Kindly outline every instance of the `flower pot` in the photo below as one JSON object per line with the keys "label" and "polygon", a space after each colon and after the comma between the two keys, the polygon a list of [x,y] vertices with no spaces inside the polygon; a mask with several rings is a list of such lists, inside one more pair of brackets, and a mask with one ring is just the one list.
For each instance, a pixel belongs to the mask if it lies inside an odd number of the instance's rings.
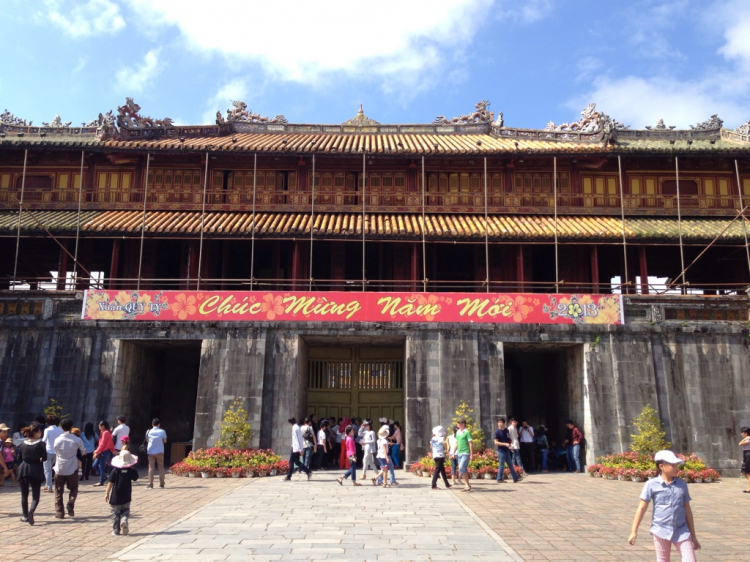
{"label": "flower pot", "polygon": [[233,473],[231,474],[232,478],[240,478],[242,474],[240,473]]}
{"label": "flower pot", "polygon": [[194,472],[190,472],[186,475],[189,476],[187,477],[194,478],[198,477],[198,473]]}
{"label": "flower pot", "polygon": [[245,474],[245,476],[249,478],[253,478],[257,476],[256,475],[255,471],[246,471]]}
{"label": "flower pot", "polygon": [[258,476],[261,477],[266,477],[268,473],[265,471],[259,471]]}
{"label": "flower pot", "polygon": [[625,475],[620,474],[617,476],[617,480],[620,481],[625,481],[626,479]]}
{"label": "flower pot", "polygon": [[211,473],[209,472],[202,472],[200,473],[202,478],[209,478],[211,477]]}
{"label": "flower pot", "polygon": [[269,473],[270,476],[276,476],[277,474],[277,470],[275,469],[271,469]]}
{"label": "flower pot", "polygon": [[224,478],[225,476],[225,474],[221,472],[218,473],[217,472],[215,476],[218,478]]}
{"label": "flower pot", "polygon": [[704,478],[703,481],[705,483],[713,483],[714,481],[714,479],[712,478]]}
{"label": "flower pot", "polygon": [[489,473],[485,473],[483,476],[485,480],[490,480],[494,479],[493,475]]}
{"label": "flower pot", "polygon": [[597,472],[594,472],[593,475],[595,478],[602,478],[602,477],[601,473]]}
{"label": "flower pot", "polygon": [[643,482],[645,481],[643,477],[637,476],[631,477],[631,479],[634,482]]}
{"label": "flower pot", "polygon": [[606,479],[611,480],[615,480],[617,476],[609,474],[606,476]]}
{"label": "flower pot", "polygon": [[698,477],[696,478],[694,478],[693,481],[695,483],[702,483],[703,481],[703,479]]}

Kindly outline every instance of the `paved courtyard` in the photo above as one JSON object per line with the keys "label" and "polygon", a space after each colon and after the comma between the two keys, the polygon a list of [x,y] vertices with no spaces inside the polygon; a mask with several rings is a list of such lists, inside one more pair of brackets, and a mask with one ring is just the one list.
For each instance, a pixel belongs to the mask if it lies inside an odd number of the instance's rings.
{"label": "paved courtyard", "polygon": [[[249,479],[188,479],[168,476],[166,490],[147,490],[143,484],[135,486],[130,537],[113,537],[102,489],[82,486],[74,519],[54,520],[52,494],[43,494],[34,528],[20,522],[20,493],[8,483],[0,491],[0,512],[4,525],[4,553],[13,560],[218,560],[528,560],[571,561],[654,560],[647,520],[642,524],[637,545],[625,544],[641,485],[565,474],[533,475],[520,484],[496,484],[492,481],[475,481],[472,494],[429,490],[429,479],[398,473],[402,485],[387,490],[369,485],[339,487],[334,479],[340,472],[316,473],[311,483],[301,479],[287,484],[281,478]],[[728,478],[719,484],[690,485],[699,538],[703,545],[699,561],[750,561],[750,539],[744,529],[750,495],[741,493],[743,481]]]}

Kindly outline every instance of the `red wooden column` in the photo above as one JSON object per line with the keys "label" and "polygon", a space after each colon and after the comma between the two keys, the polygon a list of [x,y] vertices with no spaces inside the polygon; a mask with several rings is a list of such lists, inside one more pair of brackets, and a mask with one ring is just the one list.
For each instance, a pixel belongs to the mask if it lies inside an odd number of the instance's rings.
{"label": "red wooden column", "polygon": [[411,284],[410,291],[417,291],[417,287],[419,286],[421,291],[422,287],[419,264],[419,244],[415,243],[411,244],[410,269],[410,278]]}
{"label": "red wooden column", "polygon": [[116,289],[118,284],[115,279],[119,276],[119,265],[120,257],[121,239],[114,239],[113,241],[109,273],[109,281],[107,287],[110,291]]}
{"label": "red wooden column", "polygon": [[639,248],[639,263],[640,267],[641,287],[641,294],[649,294],[648,272],[647,267],[647,260],[646,247],[642,245]]}
{"label": "red wooden column", "polygon": [[600,290],[599,273],[598,250],[598,245],[592,245],[590,249],[591,273],[591,290],[593,294],[598,294]]}
{"label": "red wooden column", "polygon": [[[68,255],[66,251],[61,247],[60,252],[58,272],[58,277],[57,290],[65,290],[66,286],[66,277],[67,271]],[[67,248],[67,241],[64,240],[60,242],[66,250]]]}
{"label": "red wooden column", "polygon": [[516,279],[518,284],[517,287],[517,291],[524,292],[525,288],[524,263],[524,247],[521,243],[517,246],[516,261]]}
{"label": "red wooden column", "polygon": [[187,254],[182,277],[184,278],[185,289],[189,289],[197,284],[198,270],[198,242],[191,240],[187,242]]}
{"label": "red wooden column", "polygon": [[335,290],[341,290],[345,288],[344,280],[345,278],[345,262],[346,248],[344,242],[331,242],[331,280],[337,280],[332,283],[332,288]]}

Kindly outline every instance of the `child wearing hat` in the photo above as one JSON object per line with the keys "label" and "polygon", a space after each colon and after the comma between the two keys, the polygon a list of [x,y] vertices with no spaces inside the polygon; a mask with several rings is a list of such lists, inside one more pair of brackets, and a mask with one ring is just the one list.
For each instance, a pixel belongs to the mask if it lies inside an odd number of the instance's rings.
{"label": "child wearing hat", "polygon": [[676,476],[680,465],[685,463],[670,450],[661,450],[654,457],[659,475],[648,480],[645,484],[640,497],[640,503],[636,511],[628,541],[631,545],[635,543],[638,528],[650,502],[653,501],[652,525],[650,531],[654,541],[657,562],[670,560],[670,553],[673,543],[679,552],[683,562],[695,562],[695,551],[701,548],[696,536],[692,512],[689,503],[691,499],[686,483]]}
{"label": "child wearing hat", "polygon": [[129,520],[132,491],[132,482],[138,480],[138,472],[134,467],[138,461],[137,456],[131,454],[127,448],[123,448],[118,456],[111,460],[112,470],[108,478],[108,483],[106,493],[106,501],[110,504],[113,523],[112,535],[129,535]]}
{"label": "child wearing hat", "polygon": [[2,456],[8,471],[5,475],[0,476],[0,486],[3,486],[5,478],[10,475],[12,479],[12,484],[13,488],[17,485],[16,481],[15,470],[16,450],[12,438],[8,438],[3,442],[2,449]]}
{"label": "child wearing hat", "polygon": [[390,433],[388,426],[384,425],[378,432],[377,449],[377,459],[381,468],[380,471],[372,480],[373,485],[377,485],[378,478],[383,478],[383,488],[389,488],[390,486],[387,481],[387,476],[389,464],[388,449],[388,438]]}

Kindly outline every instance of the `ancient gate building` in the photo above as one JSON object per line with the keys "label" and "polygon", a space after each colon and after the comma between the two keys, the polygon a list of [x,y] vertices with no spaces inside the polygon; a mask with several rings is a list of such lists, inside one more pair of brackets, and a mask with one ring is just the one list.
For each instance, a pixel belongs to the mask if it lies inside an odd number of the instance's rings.
{"label": "ancient gate building", "polygon": [[255,445],[286,452],[289,415],[392,417],[404,424],[407,461],[425,452],[432,425],[449,423],[458,402],[467,401],[489,435],[497,416],[514,414],[551,428],[553,441],[561,441],[564,419],[574,417],[585,432],[587,457],[628,449],[633,420],[647,403],[656,407],[677,450],[698,452],[718,469],[737,471],[739,426],[750,423],[750,378],[747,292],[750,281],[746,207],[750,202],[750,122],[730,130],[715,116],[684,131],[659,124],[631,130],[590,105],[576,122],[530,129],[510,127],[482,101],[471,114],[422,125],[383,125],[360,113],[340,125],[289,124],[283,116],[264,118],[238,102],[212,125],[177,126],[169,119],[151,119],[129,98],[124,106],[80,127],[56,119],[38,126],[3,112],[0,122],[0,420],[15,426],[36,416],[53,397],[79,422],[127,414],[136,433],[158,414],[173,440],[194,440],[197,447],[213,443],[223,411],[236,396],[245,401],[255,430]]}

